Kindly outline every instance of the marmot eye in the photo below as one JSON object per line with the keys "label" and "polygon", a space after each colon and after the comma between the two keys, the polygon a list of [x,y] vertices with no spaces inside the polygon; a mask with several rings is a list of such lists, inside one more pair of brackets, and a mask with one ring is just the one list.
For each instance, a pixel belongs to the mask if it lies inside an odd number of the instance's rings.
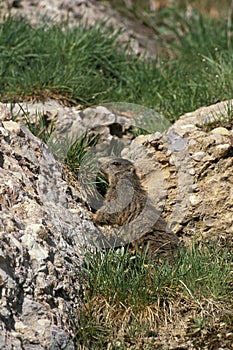
{"label": "marmot eye", "polygon": [[116,161],[115,160],[112,164],[116,166],[119,166],[120,164],[120,163]]}

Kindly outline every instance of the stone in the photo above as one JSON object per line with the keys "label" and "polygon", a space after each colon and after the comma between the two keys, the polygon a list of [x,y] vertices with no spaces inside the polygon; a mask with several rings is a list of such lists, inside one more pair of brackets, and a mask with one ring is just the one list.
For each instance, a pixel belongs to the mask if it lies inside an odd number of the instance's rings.
{"label": "stone", "polygon": [[15,122],[10,120],[11,121],[3,121],[3,125],[5,129],[11,132],[19,133],[20,132],[20,128],[19,124]]}
{"label": "stone", "polygon": [[[230,101],[225,101],[208,107],[203,107],[193,112],[183,115],[174,123],[170,129],[170,138],[167,137],[169,130],[163,134],[159,141],[163,146],[160,151],[159,158],[151,144],[146,142],[146,137],[150,141],[151,135],[145,136],[143,143],[146,147],[146,152],[142,153],[137,159],[137,163],[148,161],[147,153],[154,152],[154,156],[150,159],[150,163],[154,158],[163,166],[150,173],[150,177],[158,176],[158,169],[160,169],[160,177],[164,179],[164,184],[163,191],[159,194],[155,194],[152,186],[149,194],[152,196],[162,198],[162,192],[166,191],[166,201],[162,211],[162,215],[175,232],[180,236],[182,241],[189,245],[189,239],[195,236],[197,240],[202,240],[206,242],[215,241],[219,242],[221,239],[222,244],[232,247],[233,239],[233,226],[232,219],[233,215],[232,200],[232,189],[233,185],[232,168],[233,164],[232,151],[232,146],[228,135],[217,133],[206,132],[201,128],[196,127],[187,134],[183,133],[183,125],[195,125],[208,114],[214,113],[218,110],[221,116],[227,113],[227,107]],[[178,133],[180,138],[185,138],[187,142],[187,148],[176,150],[175,147],[171,147],[171,143],[175,138]],[[136,143],[142,141],[137,137],[125,151],[124,149],[124,157],[131,158]],[[202,221],[203,213],[207,219]],[[213,226],[213,218],[216,218]],[[232,134],[232,129],[228,131]],[[175,130],[177,134],[173,134]]]}
{"label": "stone", "polygon": [[201,197],[198,195],[191,195],[190,197],[189,195],[189,200],[191,205],[194,206],[198,205],[201,201]]}
{"label": "stone", "polygon": [[192,159],[194,159],[194,160],[199,162],[200,161],[206,156],[206,153],[204,152],[200,151],[198,152],[197,152],[192,155]]}
{"label": "stone", "polygon": [[7,121],[11,120],[12,117],[8,108],[7,110],[5,105],[6,104],[4,104],[0,102],[0,122]]}
{"label": "stone", "polygon": [[212,134],[216,134],[225,135],[229,136],[230,135],[230,131],[227,129],[223,127],[219,127],[215,128],[212,130],[211,131]]}
{"label": "stone", "polygon": [[195,170],[193,168],[189,170],[189,174],[191,175],[195,175]]}
{"label": "stone", "polygon": [[229,143],[227,144],[223,144],[217,145],[215,150],[215,154],[217,158],[221,158],[225,157],[232,148],[232,147]]}

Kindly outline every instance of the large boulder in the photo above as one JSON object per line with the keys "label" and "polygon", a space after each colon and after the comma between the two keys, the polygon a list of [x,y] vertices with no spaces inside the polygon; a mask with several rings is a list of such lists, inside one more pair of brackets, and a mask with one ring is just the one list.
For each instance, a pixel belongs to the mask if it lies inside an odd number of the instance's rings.
{"label": "large boulder", "polygon": [[62,168],[45,144],[31,134],[28,129],[12,121],[7,109],[1,104],[0,119],[0,246],[0,291],[1,295],[0,314],[0,349],[63,349],[74,349],[72,341],[74,326],[73,322],[77,319],[79,311],[80,280],[79,271],[83,257],[83,247],[90,246],[93,239],[98,238],[99,232],[82,206],[74,201],[62,176]]}

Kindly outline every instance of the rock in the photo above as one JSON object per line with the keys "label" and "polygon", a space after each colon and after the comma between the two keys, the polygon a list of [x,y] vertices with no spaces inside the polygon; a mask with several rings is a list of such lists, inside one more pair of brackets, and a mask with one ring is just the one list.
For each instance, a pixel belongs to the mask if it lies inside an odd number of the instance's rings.
{"label": "rock", "polygon": [[194,159],[196,161],[201,161],[205,156],[206,155],[205,152],[200,151],[198,152],[197,152],[192,155],[192,159]]}
{"label": "rock", "polygon": [[[70,130],[69,134],[73,129],[80,134],[89,124],[92,131],[101,130],[101,124],[104,128],[95,151],[96,156],[101,158],[103,150],[110,152],[113,142],[119,146],[117,155],[134,160],[138,170],[138,175],[158,207],[164,211],[163,215],[176,232],[190,232],[189,225],[192,226],[192,232],[198,231],[201,236],[200,221],[197,228],[196,220],[192,225],[192,217],[198,217],[203,210],[212,214],[212,204],[220,197],[219,201],[224,204],[219,209],[221,213],[219,220],[228,232],[233,224],[225,225],[232,213],[228,205],[229,190],[231,182],[231,176],[230,167],[232,147],[229,136],[218,132],[207,132],[195,125],[202,119],[204,123],[210,114],[220,115],[221,119],[230,101],[226,101],[212,106],[202,108],[183,116],[165,133],[158,132],[150,135],[141,135],[131,142],[133,135],[129,136],[129,128],[133,121],[130,111],[130,104],[127,108],[127,115],[114,112],[110,105],[94,107],[81,111],[74,107],[70,108],[59,106],[51,100],[43,105],[46,112],[50,109],[57,112],[57,132]],[[205,239],[218,239],[218,234],[208,229],[205,235]],[[116,124],[121,127],[121,133],[111,134]],[[30,104],[26,107],[31,114],[35,108],[34,104]],[[209,182],[213,177],[219,180],[209,187]],[[220,187],[222,175],[225,179],[225,187]],[[187,224],[181,225],[186,216]],[[214,206],[214,212],[217,212],[219,207]],[[184,131],[187,124],[189,132]],[[230,236],[224,235],[228,241]],[[223,167],[224,171],[219,171]]]}
{"label": "rock", "polygon": [[[124,109],[129,110],[138,105],[130,104],[107,104],[103,106],[90,107],[80,111],[78,107],[67,107],[63,106],[56,101],[51,99],[42,103],[23,103],[11,106],[12,112],[19,122],[26,123],[25,116],[22,110],[27,110],[32,123],[38,122],[38,115],[48,118],[52,113],[57,116],[51,120],[47,119],[48,122],[53,122],[55,129],[47,143],[50,148],[56,153],[60,160],[64,160],[71,145],[82,135],[88,130],[88,137],[90,138],[97,135],[98,139],[98,143],[96,150],[100,157],[113,152],[117,155],[120,155],[122,150],[130,143],[130,139],[134,138],[131,128],[137,124],[134,117],[149,110],[143,107],[135,111],[126,113]],[[157,131],[151,139],[158,141],[161,137],[161,132]],[[150,110],[150,113],[154,112],[155,116],[157,116],[154,111]]]}
{"label": "rock", "polygon": [[225,135],[229,136],[231,134],[229,130],[223,127],[218,127],[216,128],[215,128],[212,130],[211,131],[212,134],[216,134]]}
{"label": "rock", "polygon": [[[1,113],[0,117],[3,121],[0,130],[1,153],[0,172],[0,277],[1,302],[0,339],[1,348],[30,349],[60,348],[74,349],[72,338],[75,331],[70,320],[77,318],[79,310],[79,294],[80,286],[78,268],[82,264],[83,256],[83,249],[88,246],[95,246],[94,239],[98,240],[100,233],[91,220],[86,211],[80,203],[75,202],[67,190],[68,186],[62,177],[62,168],[47,147],[24,127],[20,127],[16,122],[4,120],[9,112],[1,106]],[[77,209],[75,213],[71,210]]]}
{"label": "rock", "polygon": [[12,132],[18,133],[20,132],[20,128],[19,124],[15,122],[10,120],[11,121],[3,121],[3,123],[2,123],[4,128],[9,131]]}
{"label": "rock", "polygon": [[6,108],[5,104],[1,103],[0,104],[0,121],[6,121],[11,120],[11,115],[9,110],[7,109]]}
{"label": "rock", "polygon": [[233,147],[229,144],[224,144],[220,145],[217,145],[216,148],[215,152],[216,158],[222,158],[226,156],[232,148]]}
{"label": "rock", "polygon": [[[180,117],[162,137],[159,141],[163,146],[159,152],[153,146],[152,135],[145,136],[142,144],[146,146],[137,159],[138,164],[142,161],[157,162],[156,170],[150,172],[150,177],[163,179],[163,188],[155,193],[152,185],[149,193],[158,205],[163,200],[163,208],[162,215],[172,228],[181,238],[186,243],[194,237],[198,240],[209,241],[214,241],[224,245],[232,246],[233,226],[232,190],[233,182],[232,172],[233,160],[233,147],[227,132],[218,132],[207,132],[196,126],[200,119],[204,120],[207,115],[216,111],[215,115],[219,113],[220,117],[227,113],[228,100],[209,107],[204,107]],[[136,138],[124,151],[124,157],[131,158],[134,149],[139,148],[142,143],[140,138]],[[186,124],[189,128],[189,133],[184,132]],[[203,214],[206,219],[202,220]],[[229,130],[230,135],[233,130]],[[145,142],[147,137],[149,142]],[[192,123],[195,127],[191,128]]]}
{"label": "rock", "polygon": [[195,175],[195,171],[192,167],[189,171],[190,176],[191,175]]}
{"label": "rock", "polygon": [[189,198],[190,203],[193,207],[194,206],[198,205],[201,201],[202,200],[200,196],[198,195],[191,195]]}
{"label": "rock", "polygon": [[229,109],[233,107],[233,100],[226,100],[228,101],[223,101],[210,106],[200,108],[195,111],[187,113],[182,116],[176,121],[172,127],[172,129],[176,131],[182,137],[188,134],[187,130],[191,132],[192,135],[197,130],[202,130],[203,126],[207,123],[209,123],[213,121],[217,124],[219,119],[219,125],[214,126],[214,128],[221,127],[221,122],[222,123],[225,117],[228,118]]}

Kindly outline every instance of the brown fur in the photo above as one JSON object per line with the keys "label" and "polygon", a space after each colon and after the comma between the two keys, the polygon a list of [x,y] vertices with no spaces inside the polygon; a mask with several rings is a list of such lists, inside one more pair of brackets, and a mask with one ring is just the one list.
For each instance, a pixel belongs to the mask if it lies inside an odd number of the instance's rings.
{"label": "brown fur", "polygon": [[153,258],[159,254],[169,257],[173,256],[173,251],[178,245],[178,239],[175,234],[168,230],[166,222],[162,219],[150,201],[147,193],[142,187],[134,166],[132,162],[122,158],[116,158],[108,157],[99,159],[99,162],[101,171],[107,179],[109,183],[109,187],[107,191],[103,205],[94,215],[94,221],[101,225],[110,225],[116,227],[122,227],[121,232],[126,233],[125,237],[132,245],[136,250],[143,250],[147,249],[147,253],[149,257]]}

